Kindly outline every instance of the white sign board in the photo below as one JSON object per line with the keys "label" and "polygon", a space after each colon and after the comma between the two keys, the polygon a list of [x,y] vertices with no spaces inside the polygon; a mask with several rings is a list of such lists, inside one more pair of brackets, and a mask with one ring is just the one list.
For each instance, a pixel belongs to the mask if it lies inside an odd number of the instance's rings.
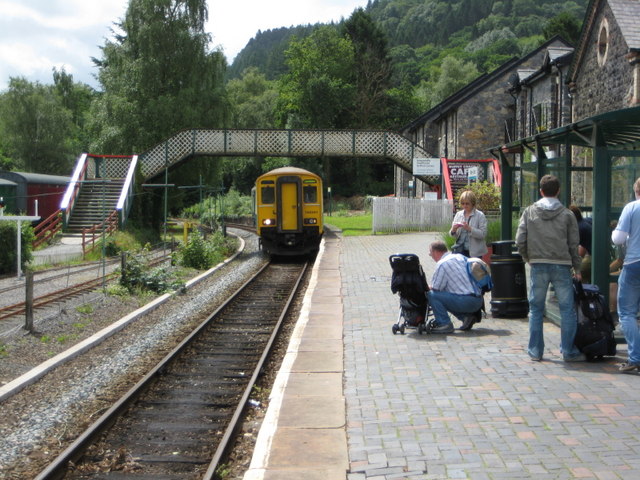
{"label": "white sign board", "polygon": [[470,167],[467,171],[467,175],[468,181],[473,182],[471,181],[476,182],[478,179],[478,168],[479,167],[475,166],[474,167]]}
{"label": "white sign board", "polygon": [[440,170],[441,163],[439,158],[413,158],[413,175],[441,175],[441,168]]}
{"label": "white sign board", "polygon": [[436,192],[424,192],[424,200],[438,200],[438,193]]}

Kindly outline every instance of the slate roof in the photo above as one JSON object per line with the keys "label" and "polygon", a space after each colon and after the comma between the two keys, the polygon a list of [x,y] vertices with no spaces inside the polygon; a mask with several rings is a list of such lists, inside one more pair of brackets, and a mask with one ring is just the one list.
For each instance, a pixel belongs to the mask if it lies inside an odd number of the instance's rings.
{"label": "slate roof", "polygon": [[630,50],[640,50],[640,0],[609,0],[609,5],[614,15]]}

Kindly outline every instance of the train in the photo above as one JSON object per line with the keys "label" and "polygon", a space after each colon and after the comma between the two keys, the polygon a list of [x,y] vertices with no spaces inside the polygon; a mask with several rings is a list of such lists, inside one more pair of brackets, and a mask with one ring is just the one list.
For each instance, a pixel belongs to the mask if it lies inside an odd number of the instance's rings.
{"label": "train", "polygon": [[323,223],[323,186],[321,177],[309,171],[294,167],[284,167],[269,171],[257,178],[253,192],[254,215],[261,248],[270,255],[283,256],[307,255],[317,253],[324,232]]}

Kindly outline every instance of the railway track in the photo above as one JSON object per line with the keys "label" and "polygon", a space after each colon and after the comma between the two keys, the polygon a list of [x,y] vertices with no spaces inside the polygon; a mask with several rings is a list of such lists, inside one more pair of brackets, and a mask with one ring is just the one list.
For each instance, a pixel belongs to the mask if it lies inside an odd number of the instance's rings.
{"label": "railway track", "polygon": [[241,420],[251,392],[303,277],[307,264],[271,263],[262,269],[196,329],[42,472],[36,478],[40,480],[62,478],[199,479],[215,479],[216,469],[223,460]]}
{"label": "railway track", "polygon": [[[33,307],[34,311],[78,296],[84,293],[95,290],[118,278],[119,274],[113,271],[89,280],[76,283],[64,288],[42,294],[33,299]],[[50,275],[34,281],[34,284],[40,284],[53,281],[53,280],[79,274],[86,272],[95,271],[96,266],[100,267],[100,262],[93,262],[88,266],[74,269],[72,273],[68,272]],[[26,312],[26,301],[16,303],[0,307],[0,321]],[[22,293],[25,286],[21,284],[0,290],[0,294],[10,295],[18,292]],[[160,264],[168,259],[167,255],[153,257],[147,265],[152,266]],[[114,265],[119,265],[121,260],[109,260],[106,264],[113,268]]]}

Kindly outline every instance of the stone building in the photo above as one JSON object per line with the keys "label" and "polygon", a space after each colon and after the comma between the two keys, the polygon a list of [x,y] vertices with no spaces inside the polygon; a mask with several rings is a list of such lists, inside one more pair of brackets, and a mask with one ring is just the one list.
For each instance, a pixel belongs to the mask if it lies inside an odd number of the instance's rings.
{"label": "stone building", "polygon": [[640,0],[591,0],[584,21],[580,40],[576,48],[568,80],[573,103],[573,121],[599,114],[640,104]]}
{"label": "stone building", "polygon": [[[507,92],[508,81],[514,75],[518,75],[518,71],[537,71],[546,58],[555,58],[553,51],[571,49],[570,45],[560,37],[554,37],[532,52],[521,58],[513,58],[492,72],[481,76],[401,129],[402,134],[436,156],[443,158],[464,160],[489,158],[488,150],[491,146],[510,140],[507,134],[513,127],[515,111],[514,99]],[[418,181],[409,173],[396,168],[395,177],[395,191],[397,196],[421,196],[426,192],[434,189]],[[408,187],[411,181],[415,186],[415,191],[411,192]],[[483,179],[481,173],[479,180]]]}

